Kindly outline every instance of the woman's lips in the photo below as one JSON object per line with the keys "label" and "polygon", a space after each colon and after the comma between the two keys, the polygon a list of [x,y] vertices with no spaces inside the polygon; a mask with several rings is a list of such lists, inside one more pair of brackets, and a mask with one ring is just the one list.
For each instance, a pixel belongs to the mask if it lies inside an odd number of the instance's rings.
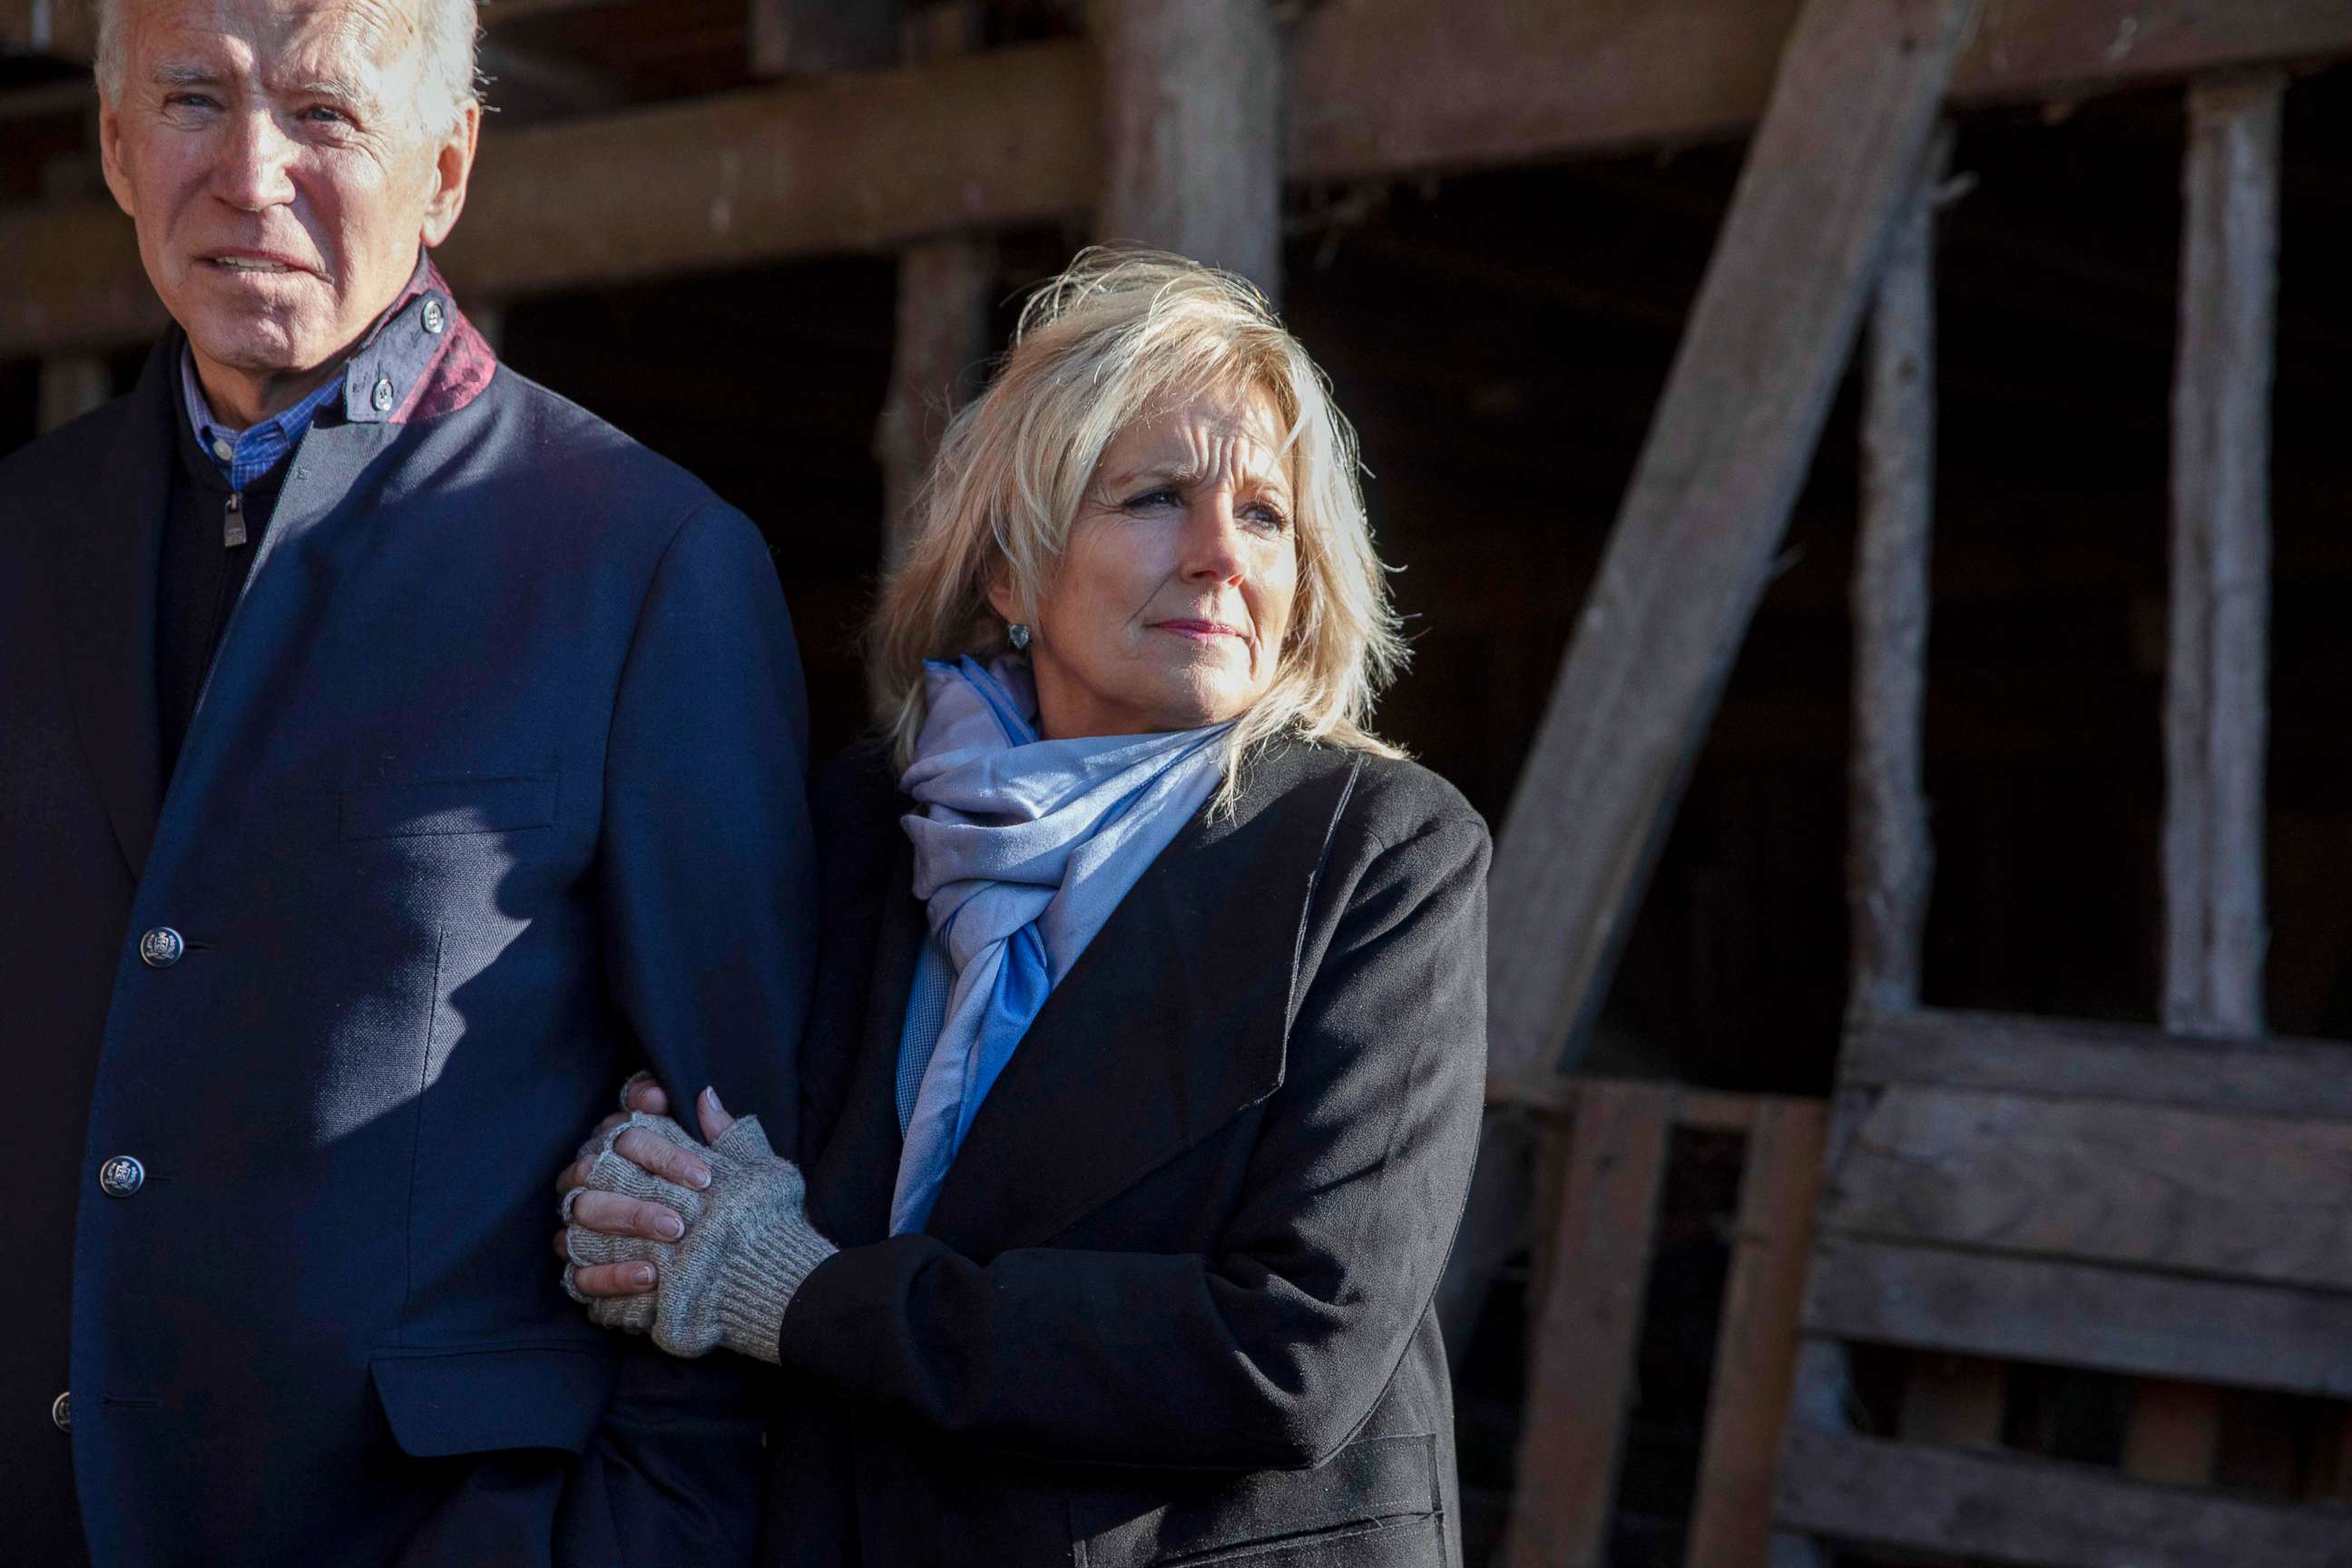
{"label": "woman's lips", "polygon": [[1246,640],[1244,633],[1239,628],[1220,623],[1201,620],[1177,619],[1153,624],[1154,628],[1200,641],[1212,642],[1224,638]]}

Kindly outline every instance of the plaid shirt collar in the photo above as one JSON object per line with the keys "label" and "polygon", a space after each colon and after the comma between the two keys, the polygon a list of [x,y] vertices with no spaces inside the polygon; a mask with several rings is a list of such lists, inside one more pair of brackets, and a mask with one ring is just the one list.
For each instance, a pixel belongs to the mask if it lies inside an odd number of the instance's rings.
{"label": "plaid shirt collar", "polygon": [[[186,415],[201,446],[231,487],[240,492],[268,474],[294,450],[320,411],[341,399],[346,418],[360,422],[382,421],[405,402],[429,363],[448,315],[448,305],[424,252],[401,296],[382,314],[341,373],[294,405],[243,431],[223,424],[215,416],[196,374],[192,349],[183,346],[181,375]],[[421,332],[387,334],[385,328],[422,294],[428,295]]]}

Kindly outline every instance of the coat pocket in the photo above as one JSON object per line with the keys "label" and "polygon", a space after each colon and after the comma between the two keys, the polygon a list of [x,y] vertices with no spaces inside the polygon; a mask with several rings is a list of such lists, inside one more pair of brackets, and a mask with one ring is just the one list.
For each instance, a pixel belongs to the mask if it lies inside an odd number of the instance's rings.
{"label": "coat pocket", "polygon": [[554,817],[560,773],[547,773],[492,778],[478,777],[418,781],[344,788],[340,798],[339,837],[344,840],[494,833],[547,826]]}
{"label": "coat pocket", "polygon": [[1440,1538],[1436,1438],[1425,1435],[1363,1438],[1348,1445],[1322,1465],[1306,1470],[1268,1470],[1220,1478],[1170,1474],[1160,1487],[1113,1486],[1077,1494],[1070,1506],[1078,1562],[1085,1568],[1173,1568],[1230,1563],[1268,1568],[1313,1563],[1378,1565],[1437,1562],[1433,1545]]}
{"label": "coat pocket", "polygon": [[599,1349],[534,1346],[471,1351],[378,1352],[370,1362],[371,1376],[395,1443],[410,1457],[426,1458],[518,1448],[548,1448],[581,1453],[599,1422],[617,1375],[617,1358]]}

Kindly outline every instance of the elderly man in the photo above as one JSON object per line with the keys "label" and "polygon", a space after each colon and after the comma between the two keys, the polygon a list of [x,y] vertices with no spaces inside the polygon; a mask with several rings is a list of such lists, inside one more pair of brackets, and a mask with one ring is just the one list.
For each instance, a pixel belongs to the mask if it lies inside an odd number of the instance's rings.
{"label": "elderly man", "polygon": [[130,395],[0,464],[0,1002],[16,1089],[0,1313],[0,1559],[28,1563],[723,1563],[747,1555],[761,1443],[757,1389],[627,1349],[585,1323],[545,1248],[552,1171],[638,1063],[682,1092],[721,1080],[788,1136],[813,944],[801,675],[774,573],[756,531],[689,476],[497,363],[425,257],[457,223],[477,141],[473,0],[112,0],[100,8],[103,165],[174,327]]}

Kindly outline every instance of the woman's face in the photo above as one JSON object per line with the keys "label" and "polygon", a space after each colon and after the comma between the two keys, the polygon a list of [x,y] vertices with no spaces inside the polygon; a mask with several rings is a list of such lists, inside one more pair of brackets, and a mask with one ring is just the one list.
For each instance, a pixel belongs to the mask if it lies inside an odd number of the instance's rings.
{"label": "woman's face", "polygon": [[[1129,424],[1106,448],[1072,526],[1064,556],[1037,607],[1029,653],[1047,738],[1165,731],[1218,723],[1244,713],[1272,684],[1291,615],[1298,569],[1289,465],[1280,449],[1284,427],[1270,396],[1260,392],[1204,394]],[[1018,619],[1018,604],[1001,584],[991,603],[1008,620]]]}

